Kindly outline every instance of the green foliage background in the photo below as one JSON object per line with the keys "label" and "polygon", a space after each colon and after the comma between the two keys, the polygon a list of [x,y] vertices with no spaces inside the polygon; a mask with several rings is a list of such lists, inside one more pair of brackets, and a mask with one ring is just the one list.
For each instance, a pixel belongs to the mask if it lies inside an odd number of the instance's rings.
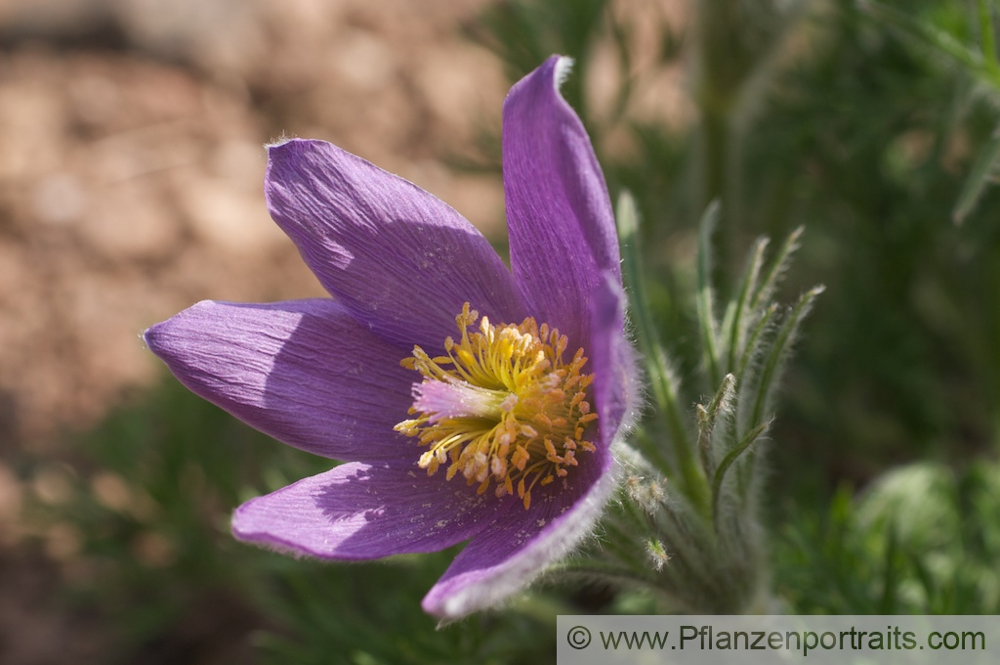
{"label": "green foliage background", "polygon": [[[995,3],[940,0],[700,2],[692,29],[677,34],[663,22],[657,65],[687,67],[696,123],[683,131],[634,120],[627,112],[632,88],[626,75],[612,117],[597,120],[587,107],[585,86],[597,43],[611,43],[626,74],[635,58],[629,24],[618,21],[605,0],[510,0],[493,4],[467,32],[502,57],[513,82],[555,51],[576,57],[577,65],[563,92],[592,132],[613,195],[629,189],[638,203],[655,320],[683,379],[693,375],[699,359],[694,333],[693,258],[677,261],[678,251],[697,234],[696,222],[709,201],[719,198],[724,212],[714,246],[720,293],[742,269],[743,251],[761,233],[779,240],[802,223],[808,230],[785,288],[789,299],[816,283],[827,285],[790,366],[768,455],[773,471],[765,496],[776,597],[787,611],[830,613],[1000,613],[1000,258],[1000,195],[994,186],[1000,98],[994,39],[1000,10]],[[507,608],[439,629],[418,604],[454,552],[361,565],[330,566],[284,558],[232,542],[227,515],[239,502],[320,470],[325,463],[271,442],[182,390],[172,380],[136,406],[117,414],[81,440],[81,463],[65,474],[72,491],[67,500],[29,505],[34,520],[71,524],[83,537],[93,581],[67,589],[63,602],[114,627],[111,662],[210,662],[207,644],[228,634],[253,637],[240,663],[537,663],[553,659],[556,613],[652,611],[649,599],[638,592],[600,587],[544,587]],[[87,474],[110,470],[129,482],[142,505],[109,507],[96,498]],[[605,136],[626,131],[636,149],[625,158],[603,151]],[[151,538],[165,553],[152,563],[134,552]],[[206,612],[209,636],[187,626],[195,612]],[[22,460],[22,471],[30,476],[34,461]]]}

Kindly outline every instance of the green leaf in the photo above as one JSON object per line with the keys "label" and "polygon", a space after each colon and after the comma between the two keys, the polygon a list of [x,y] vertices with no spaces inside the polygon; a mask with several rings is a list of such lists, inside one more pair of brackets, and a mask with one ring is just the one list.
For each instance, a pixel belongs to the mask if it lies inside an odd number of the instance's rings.
{"label": "green leaf", "polygon": [[[868,0],[863,0],[858,4],[874,18],[903,32],[920,43],[939,53],[946,55],[961,64],[974,76],[995,89],[1000,89],[1000,68],[997,64],[995,53],[987,53],[985,57],[983,53],[969,47],[956,39],[950,34],[931,24],[922,21],[910,14],[881,3]],[[992,49],[992,32],[989,38],[984,38],[985,47]]]}
{"label": "green leaf", "polygon": [[752,444],[761,436],[768,427],[770,423],[761,423],[747,434],[723,459],[715,473],[712,485],[712,514],[717,521],[719,514],[719,502],[721,497],[723,482],[729,469],[738,458],[749,449]]}
{"label": "green leaf", "polygon": [[727,370],[735,373],[737,357],[744,345],[744,339],[749,319],[748,312],[750,308],[751,298],[756,290],[760,272],[763,266],[764,252],[768,243],[768,238],[758,238],[748,260],[746,269],[740,285],[740,294],[734,302],[733,314],[729,322],[729,334]]}
{"label": "green leaf", "polygon": [[963,186],[952,214],[953,222],[957,225],[961,225],[969,215],[974,210],[987,186],[994,176],[997,169],[1000,165],[1000,126],[998,126],[989,140],[979,153]]}
{"label": "green leaf", "polygon": [[719,385],[722,379],[718,345],[718,327],[715,319],[713,291],[711,285],[711,238],[720,216],[720,204],[714,200],[707,208],[700,222],[698,241],[697,270],[697,310],[703,357],[710,385],[714,386]]}
{"label": "green leaf", "polygon": [[811,308],[813,302],[826,288],[822,286],[816,286],[802,295],[780,328],[774,341],[765,363],[758,386],[749,426],[755,426],[762,421],[769,397],[778,374],[802,321]]}

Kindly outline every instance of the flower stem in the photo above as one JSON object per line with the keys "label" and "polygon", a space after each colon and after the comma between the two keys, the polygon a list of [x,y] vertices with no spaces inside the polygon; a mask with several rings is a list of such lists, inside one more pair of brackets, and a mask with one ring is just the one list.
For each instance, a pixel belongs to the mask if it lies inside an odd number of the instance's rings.
{"label": "flower stem", "polygon": [[[637,243],[638,217],[634,201],[630,194],[624,193],[619,197],[617,208],[618,229],[626,277],[632,291],[631,312],[636,324],[643,354],[646,359],[651,389],[658,408],[658,415],[665,424],[674,445],[674,450],[684,490],[696,506],[707,512],[708,506],[707,481],[697,463],[691,440],[687,433],[677,399],[677,387],[659,340],[656,327],[651,318]],[[661,452],[654,446],[654,461],[665,473],[671,470]]]}

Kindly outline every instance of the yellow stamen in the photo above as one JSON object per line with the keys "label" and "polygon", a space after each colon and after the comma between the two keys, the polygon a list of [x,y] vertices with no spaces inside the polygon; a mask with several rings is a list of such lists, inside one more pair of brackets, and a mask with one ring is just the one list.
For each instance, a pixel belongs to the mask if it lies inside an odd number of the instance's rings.
{"label": "yellow stamen", "polygon": [[576,456],[580,451],[593,452],[596,446],[583,437],[597,417],[586,397],[594,375],[580,373],[587,361],[580,348],[568,363],[562,360],[569,341],[556,330],[529,317],[520,324],[493,325],[466,302],[456,320],[462,339],[444,339],[445,356],[431,358],[420,346],[414,347],[412,356],[401,360],[402,367],[419,371],[424,380],[413,388],[414,401],[407,418],[395,426],[396,431],[418,439],[419,444],[431,447],[419,457],[418,465],[432,475],[447,462],[447,481],[461,473],[468,485],[478,484],[477,493],[482,494],[494,483],[497,498],[514,493],[515,485],[526,510],[530,506],[532,489],[568,475],[567,467],[579,465]]}

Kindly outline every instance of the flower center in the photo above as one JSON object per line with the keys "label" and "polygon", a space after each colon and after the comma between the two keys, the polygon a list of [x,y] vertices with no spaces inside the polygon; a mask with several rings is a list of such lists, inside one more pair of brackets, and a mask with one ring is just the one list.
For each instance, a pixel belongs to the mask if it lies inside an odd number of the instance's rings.
{"label": "flower center", "polygon": [[479,483],[478,493],[483,494],[493,482],[497,498],[514,493],[515,488],[526,509],[530,506],[531,492],[536,485],[544,486],[568,474],[567,467],[577,466],[576,454],[580,451],[594,452],[595,445],[583,438],[588,425],[598,419],[586,397],[594,375],[580,373],[587,360],[581,347],[567,364],[562,359],[569,341],[556,330],[529,317],[520,324],[493,325],[466,303],[456,320],[462,338],[458,341],[448,336],[444,342],[446,355],[432,358],[416,345],[411,356],[400,361],[403,367],[421,372],[424,381],[413,386],[413,403],[408,412],[411,418],[398,423],[394,430],[418,439],[420,445],[431,447],[419,457],[418,466],[433,475],[442,464],[449,463],[446,476],[449,481],[461,472],[468,484]]}

